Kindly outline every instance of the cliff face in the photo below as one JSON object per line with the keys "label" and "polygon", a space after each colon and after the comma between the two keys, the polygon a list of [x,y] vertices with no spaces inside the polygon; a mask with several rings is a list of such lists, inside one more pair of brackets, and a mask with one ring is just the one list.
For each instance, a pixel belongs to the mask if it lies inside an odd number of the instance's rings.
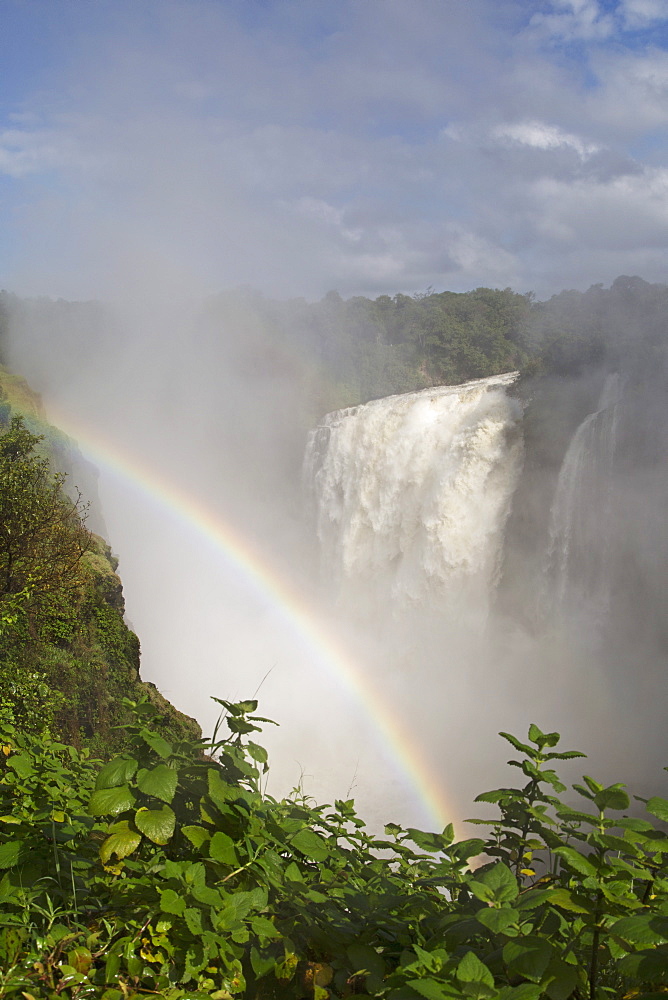
{"label": "cliff face", "polygon": [[[6,620],[0,631],[0,701],[11,704],[18,720],[28,729],[50,724],[68,744],[89,745],[102,754],[114,748],[118,739],[113,727],[129,718],[124,698],[135,702],[145,696],[160,709],[164,732],[175,739],[199,737],[198,723],[177,711],[153,686],[140,680],[140,642],[124,621],[124,598],[116,561],[107,542],[100,535],[83,532],[83,551],[65,587],[47,587],[41,596],[38,615],[28,607]],[[12,418],[19,415],[30,433],[40,437],[28,462],[49,459],[51,483],[64,475],[63,491],[76,499],[83,472],[86,496],[96,503],[94,472],[67,437],[46,423],[41,403],[25,380],[0,367],[0,435],[9,431]],[[16,587],[8,583],[2,596],[6,601],[16,597]],[[77,527],[78,515],[75,510],[71,518]]]}

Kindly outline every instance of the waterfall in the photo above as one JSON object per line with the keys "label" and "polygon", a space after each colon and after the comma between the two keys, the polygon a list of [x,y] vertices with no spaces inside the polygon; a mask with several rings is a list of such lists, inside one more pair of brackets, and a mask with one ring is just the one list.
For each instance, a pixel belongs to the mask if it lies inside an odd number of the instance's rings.
{"label": "waterfall", "polygon": [[612,490],[621,388],[619,375],[614,374],[607,377],[596,411],[588,415],[577,428],[566,452],[559,474],[549,521],[549,537],[542,592],[543,616],[557,621],[568,616],[601,623],[608,612],[611,594]]}
{"label": "waterfall", "polygon": [[373,609],[398,613],[407,608],[431,606],[454,615],[464,608],[485,614],[498,573],[505,523],[522,462],[521,405],[505,391],[517,377],[515,373],[478,380],[457,386],[437,387],[381,399],[330,414],[310,435],[305,462],[305,477],[311,493],[323,565],[329,582],[341,602],[363,614]]}

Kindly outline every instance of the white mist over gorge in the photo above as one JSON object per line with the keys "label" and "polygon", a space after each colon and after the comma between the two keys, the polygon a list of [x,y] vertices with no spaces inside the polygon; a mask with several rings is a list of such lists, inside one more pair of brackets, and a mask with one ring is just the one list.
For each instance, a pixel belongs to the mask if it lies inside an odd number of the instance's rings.
{"label": "white mist over gorge", "polygon": [[[666,501],[664,408],[660,393],[665,335],[660,331],[667,287],[621,278],[610,291],[595,288],[576,298],[579,324],[596,332],[607,308],[606,359],[583,336],[562,374],[520,377],[514,372],[394,395],[328,413],[308,431],[303,411],[313,387],[295,360],[294,343],[267,334],[266,300],[231,296],[176,315],[187,350],[164,355],[145,333],[137,351],[131,324],[108,311],[57,327],[58,304],[24,303],[13,319],[10,357],[100,470],[99,489],[108,536],[120,547],[129,618],[143,641],[142,673],[208,730],[217,716],[209,695],[247,697],[259,690],[262,712],[282,724],[265,735],[274,760],[268,786],[276,795],[297,783],[319,799],[352,795],[375,823],[389,817],[429,825],[470,814],[471,791],[502,779],[495,734],[500,730],[522,732],[533,719],[591,755],[595,773],[641,783],[662,764],[662,742],[647,745],[628,730],[628,712],[660,731],[667,648],[663,631],[663,577],[668,561],[661,527]],[[534,311],[527,337],[538,337],[564,306],[560,297]],[[637,311],[637,295],[646,296],[647,329],[629,338],[624,308]],[[97,364],[71,367],[70,357],[82,356],[93,328]]]}
{"label": "white mist over gorge", "polygon": [[354,796],[365,817],[430,826],[472,814],[471,796],[506,779],[498,729],[524,734],[531,721],[591,755],[591,773],[652,788],[668,762],[666,741],[668,440],[667,373],[668,11],[662,3],[609,0],[443,4],[441,0],[267,0],[150,0],[146,3],[7,0],[0,12],[8,64],[0,107],[0,363],[25,376],[42,396],[49,420],[67,431],[99,474],[90,521],[119,556],[128,617],[142,644],[142,675],[210,732],[218,712],[208,696],[260,699],[260,712],[281,724],[264,735],[272,760],[268,790],[276,795],[298,783],[318,800]]}

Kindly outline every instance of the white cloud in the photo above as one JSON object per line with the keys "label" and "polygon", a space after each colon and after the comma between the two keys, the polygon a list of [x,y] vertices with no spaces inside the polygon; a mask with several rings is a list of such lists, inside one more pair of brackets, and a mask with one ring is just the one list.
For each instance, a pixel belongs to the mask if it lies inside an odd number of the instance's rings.
{"label": "white cloud", "polygon": [[362,230],[358,228],[352,229],[346,226],[344,220],[344,211],[323,200],[310,197],[303,197],[298,199],[294,206],[297,212],[302,215],[326,226],[335,229],[345,241],[356,243],[362,238]]}
{"label": "white cloud", "polygon": [[612,131],[618,143],[626,141],[628,136],[641,134],[646,130],[668,125],[668,52],[657,48],[634,52],[599,52],[592,63],[599,82],[598,87],[586,96],[585,109],[593,119]]}
{"label": "white cloud", "polygon": [[537,121],[525,121],[512,124],[506,124],[495,126],[491,133],[493,138],[502,141],[511,142],[530,147],[547,151],[566,147],[574,150],[583,161],[601,149],[597,144],[586,142],[577,136],[563,131],[557,126]]}
{"label": "white cloud", "polygon": [[91,161],[90,156],[83,156],[67,133],[44,129],[31,130],[13,128],[0,132],[0,174],[5,174],[11,177],[19,178],[56,169],[82,167]]}
{"label": "white cloud", "polygon": [[581,40],[588,41],[600,41],[608,38],[616,31],[613,17],[604,11],[597,0],[556,0],[552,5],[552,9],[549,13],[539,12],[533,15],[530,21],[531,27],[543,34],[560,38],[569,41]]}
{"label": "white cloud", "polygon": [[646,28],[656,21],[668,19],[668,0],[621,0],[617,12],[622,18],[626,26],[630,28]]}
{"label": "white cloud", "polygon": [[537,211],[537,231],[549,240],[563,241],[583,247],[604,249],[617,251],[637,247],[665,248],[668,244],[668,168],[646,169],[641,174],[616,177],[605,183],[583,178],[569,184],[552,179],[543,179],[534,185],[531,195]]}
{"label": "white cloud", "polygon": [[[3,234],[14,239],[5,281],[21,277],[36,292],[88,295],[106,281],[126,284],[142,266],[166,270],[172,287],[180,267],[187,282],[212,290],[238,283],[255,284],[274,294],[318,296],[334,286],[349,294],[437,287],[533,282],[531,274],[564,274],[577,222],[565,208],[589,193],[597,204],[615,202],[649,175],[639,150],[647,134],[668,124],[668,54],[660,46],[606,42],[622,23],[659,17],[659,0],[626,0],[614,10],[592,1],[542,3],[533,17],[522,0],[443,5],[442,0],[342,0],[340,4],[270,3],[246,23],[234,18],[236,6],[166,0],[153,8],[162,31],[150,30],[131,4],[124,6],[123,30],[81,38],[47,88],[21,103],[0,139],[0,170],[20,183],[21,208]],[[654,168],[666,160],[666,142],[653,134],[651,152]],[[588,280],[577,267],[569,283]],[[626,228],[642,241],[645,228]],[[565,207],[553,204],[557,190]]]}

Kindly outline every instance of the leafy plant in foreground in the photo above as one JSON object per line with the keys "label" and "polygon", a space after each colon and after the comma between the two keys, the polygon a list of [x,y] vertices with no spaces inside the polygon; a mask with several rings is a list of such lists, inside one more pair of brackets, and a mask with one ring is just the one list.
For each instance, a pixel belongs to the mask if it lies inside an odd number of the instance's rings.
{"label": "leafy plant in foreground", "polygon": [[[0,839],[0,997],[100,997],[111,1000],[144,995],[225,1000],[238,996],[324,1000],[353,994],[398,1000],[522,1000],[646,996],[668,990],[668,836],[651,820],[628,815],[629,799],[621,785],[603,786],[588,776],[573,791],[585,801],[579,809],[559,797],[566,789],[552,767],[579,754],[557,751],[558,735],[530,727],[527,744],[503,733],[520,757],[510,762],[527,779],[521,787],[497,789],[478,798],[499,807],[487,837],[455,841],[453,827],[434,834],[389,824],[382,838],[368,832],[350,800],[317,806],[301,795],[279,801],[261,793],[260,779],[267,765],[266,752],[251,738],[265,721],[255,715],[257,702],[223,703],[229,737],[169,743],[160,732],[157,708],[146,701],[127,704],[134,721],[123,728],[125,751],[103,765],[47,737],[20,736],[7,713],[3,716]],[[668,802],[654,797],[645,804],[649,817],[668,820]]]}

